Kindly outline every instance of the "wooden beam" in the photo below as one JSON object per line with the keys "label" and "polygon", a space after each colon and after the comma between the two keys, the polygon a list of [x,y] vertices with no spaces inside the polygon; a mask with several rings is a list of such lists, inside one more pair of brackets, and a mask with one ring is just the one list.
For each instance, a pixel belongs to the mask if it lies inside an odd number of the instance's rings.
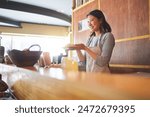
{"label": "wooden beam", "polygon": [[5,26],[16,27],[21,27],[21,23],[17,21],[16,21],[6,18],[0,16],[0,22],[2,23],[6,23],[8,25],[1,25],[0,23],[1,26]]}
{"label": "wooden beam", "polygon": [[65,21],[70,23],[71,21],[71,16],[69,16],[60,12],[50,9],[48,9],[36,6],[26,4],[22,3],[19,3],[11,1],[2,0],[1,2],[0,0],[0,8],[2,8],[7,9],[20,11],[32,13],[43,15],[53,17],[64,20]]}

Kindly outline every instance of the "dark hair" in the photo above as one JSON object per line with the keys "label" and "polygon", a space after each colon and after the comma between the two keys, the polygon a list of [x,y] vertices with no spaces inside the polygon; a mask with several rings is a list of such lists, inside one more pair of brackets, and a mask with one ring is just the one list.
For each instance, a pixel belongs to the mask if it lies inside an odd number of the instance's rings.
{"label": "dark hair", "polygon": [[[111,32],[111,28],[109,24],[108,24],[102,11],[97,9],[92,11],[87,15],[87,16],[91,15],[97,18],[101,21],[100,30],[102,33]],[[95,33],[94,31],[91,35],[91,36],[94,35],[95,35]]]}

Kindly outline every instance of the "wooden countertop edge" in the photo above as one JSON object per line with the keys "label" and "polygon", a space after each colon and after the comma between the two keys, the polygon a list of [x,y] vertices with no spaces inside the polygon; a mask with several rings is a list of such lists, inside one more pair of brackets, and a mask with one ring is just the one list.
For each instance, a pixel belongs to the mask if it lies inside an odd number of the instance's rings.
{"label": "wooden countertop edge", "polygon": [[[95,79],[95,81],[91,82],[92,81],[90,77],[91,76],[95,77],[99,77],[99,75],[95,73],[73,73],[74,77],[81,77],[81,79],[73,81],[69,79],[69,78],[72,73],[69,73],[65,75],[66,79],[65,80],[61,80],[54,78],[50,76],[45,76],[41,75],[37,72],[24,69],[10,66],[0,65],[1,70],[3,66],[3,70],[9,74],[9,85],[12,89],[14,94],[15,94],[18,99],[37,99],[41,100],[46,99],[97,99],[108,99],[112,100],[117,99],[150,99],[150,93],[148,93],[143,96],[141,94],[141,96],[137,93],[133,94],[129,92],[129,94],[126,90],[119,88],[122,90],[118,90],[116,87],[112,88],[111,85],[106,85],[110,83],[104,83],[106,82],[110,82],[111,84],[112,79],[119,80],[124,81],[124,79],[119,79],[120,75],[114,74],[116,75],[111,75],[101,74],[101,78]],[[145,78],[142,82],[141,78],[142,79],[141,77],[132,76],[132,79],[130,79],[132,82],[138,79],[138,77],[140,81],[138,81],[144,83],[150,80],[148,79],[145,81]],[[148,90],[146,86],[145,88],[141,89],[141,90],[143,94],[143,91],[149,91],[149,88]],[[103,78],[109,76],[113,77],[111,78]],[[122,76],[124,78],[128,76]],[[100,84],[96,83],[100,81]],[[136,85],[132,87],[136,88]],[[125,82],[127,83],[126,79]],[[125,78],[128,79],[130,78]]]}

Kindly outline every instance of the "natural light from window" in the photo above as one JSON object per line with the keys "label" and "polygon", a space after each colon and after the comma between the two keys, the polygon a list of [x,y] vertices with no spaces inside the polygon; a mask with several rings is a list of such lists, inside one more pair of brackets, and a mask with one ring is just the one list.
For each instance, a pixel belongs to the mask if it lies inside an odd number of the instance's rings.
{"label": "natural light from window", "polygon": [[[12,49],[17,49],[22,50],[29,47],[34,44],[39,44],[41,47],[41,51],[45,52],[49,52],[51,57],[56,56],[61,54],[59,53],[65,53],[64,49],[63,47],[67,44],[69,43],[69,39],[66,35],[66,37],[50,36],[46,36],[30,35],[5,35],[7,34],[3,35],[4,34],[0,35],[2,38],[1,42],[1,46],[4,46],[5,48],[5,54],[7,54],[7,50]],[[35,47],[33,48],[32,47],[32,51],[34,49],[35,50],[39,50],[39,48]]]}

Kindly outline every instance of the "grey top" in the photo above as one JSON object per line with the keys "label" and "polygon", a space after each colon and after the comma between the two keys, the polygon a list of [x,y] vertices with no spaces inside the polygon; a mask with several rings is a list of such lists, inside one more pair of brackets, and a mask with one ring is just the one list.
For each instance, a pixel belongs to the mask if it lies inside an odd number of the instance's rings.
{"label": "grey top", "polygon": [[85,60],[86,67],[86,71],[91,72],[103,72],[108,71],[108,67],[109,63],[112,53],[115,43],[115,40],[113,34],[109,32],[103,34],[99,37],[93,36],[88,39],[86,45],[87,46],[94,52],[97,54],[97,59],[95,60],[86,53],[86,62]]}

